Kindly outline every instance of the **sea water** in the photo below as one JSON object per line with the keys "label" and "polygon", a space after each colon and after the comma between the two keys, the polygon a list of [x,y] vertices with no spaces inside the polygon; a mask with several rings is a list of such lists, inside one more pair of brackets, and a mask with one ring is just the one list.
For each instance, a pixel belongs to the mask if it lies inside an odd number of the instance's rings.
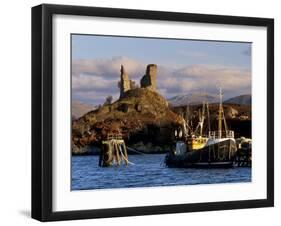
{"label": "sea water", "polygon": [[164,165],[165,154],[144,154],[142,155],[129,155],[129,161],[135,164],[126,166],[125,165],[108,167],[98,167],[99,156],[73,156],[71,162],[72,176],[72,181],[71,186],[72,190],[88,190],[95,189],[118,188],[147,187],[163,186],[186,185],[207,184],[222,183],[251,182],[251,167],[237,167],[226,169],[203,169],[181,168],[169,168]]}

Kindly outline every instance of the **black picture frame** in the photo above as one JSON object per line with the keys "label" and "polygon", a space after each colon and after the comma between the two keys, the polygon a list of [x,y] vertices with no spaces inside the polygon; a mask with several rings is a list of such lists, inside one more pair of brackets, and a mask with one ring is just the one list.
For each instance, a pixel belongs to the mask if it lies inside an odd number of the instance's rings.
{"label": "black picture frame", "polygon": [[[222,210],[263,207],[270,207],[274,206],[274,19],[230,16],[196,14],[172,12],[150,11],[126,9],[89,7],[77,6],[55,5],[43,4],[32,8],[32,218],[42,221],[50,221],[95,218],[116,217],[142,215],[175,213],[201,211]],[[188,204],[175,204],[155,206],[85,210],[79,210],[55,212],[52,209],[52,115],[53,105],[52,100],[53,96],[52,89],[52,19],[54,14],[90,16],[135,19],[190,22],[218,24],[236,25],[259,26],[267,28],[267,140],[267,199],[202,203]]]}

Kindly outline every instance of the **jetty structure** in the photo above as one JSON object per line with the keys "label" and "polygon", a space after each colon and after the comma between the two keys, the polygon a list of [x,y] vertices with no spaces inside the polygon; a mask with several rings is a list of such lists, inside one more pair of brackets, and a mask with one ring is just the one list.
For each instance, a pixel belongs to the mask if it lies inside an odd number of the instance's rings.
{"label": "jetty structure", "polygon": [[118,133],[120,134],[108,134],[107,139],[103,141],[102,142],[102,149],[100,153],[99,160],[99,166],[107,167],[112,166],[115,164],[116,166],[120,166],[123,161],[127,166],[129,163],[127,149],[124,141],[122,138],[122,134]]}
{"label": "jetty structure", "polygon": [[[236,142],[234,138],[234,131],[228,129],[224,113],[222,102],[222,93],[221,88],[219,94],[220,102],[218,112],[218,122],[217,131],[211,131],[210,127],[210,123],[208,123],[207,133],[203,134],[203,130],[205,119],[207,118],[209,122],[209,113],[208,104],[203,103],[202,113],[199,111],[199,120],[198,125],[194,131],[190,130],[188,125],[178,131],[175,131],[175,147],[166,155],[165,162],[168,167],[180,167],[184,168],[193,167],[222,167],[224,168],[233,166],[234,161],[237,149]],[[207,117],[205,116],[207,112]]]}

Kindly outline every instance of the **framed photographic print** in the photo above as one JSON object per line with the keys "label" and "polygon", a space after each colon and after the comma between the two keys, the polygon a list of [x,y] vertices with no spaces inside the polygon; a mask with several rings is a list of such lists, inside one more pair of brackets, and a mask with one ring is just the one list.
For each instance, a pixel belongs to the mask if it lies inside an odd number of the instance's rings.
{"label": "framed photographic print", "polygon": [[270,207],[274,204],[274,19],[137,10],[55,5],[43,5],[32,7],[32,217],[41,221],[46,221],[127,216],[245,208]]}

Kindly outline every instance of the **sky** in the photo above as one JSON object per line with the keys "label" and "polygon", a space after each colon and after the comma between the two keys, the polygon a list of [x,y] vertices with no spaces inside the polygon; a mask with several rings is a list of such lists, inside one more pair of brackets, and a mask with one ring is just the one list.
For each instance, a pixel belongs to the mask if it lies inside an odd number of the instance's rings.
{"label": "sky", "polygon": [[130,78],[138,83],[145,73],[147,64],[157,64],[158,68],[157,80],[159,93],[168,98],[193,93],[203,93],[218,94],[218,87],[222,87],[224,94],[224,99],[243,94],[251,94],[251,43],[214,41],[167,39],[137,37],[104,36],[89,35],[78,35],[72,34],[72,97],[73,101],[79,101],[85,103],[96,105],[104,103],[106,97],[110,95],[116,100],[119,96],[119,90],[117,84],[120,79],[120,67],[122,63]]}

